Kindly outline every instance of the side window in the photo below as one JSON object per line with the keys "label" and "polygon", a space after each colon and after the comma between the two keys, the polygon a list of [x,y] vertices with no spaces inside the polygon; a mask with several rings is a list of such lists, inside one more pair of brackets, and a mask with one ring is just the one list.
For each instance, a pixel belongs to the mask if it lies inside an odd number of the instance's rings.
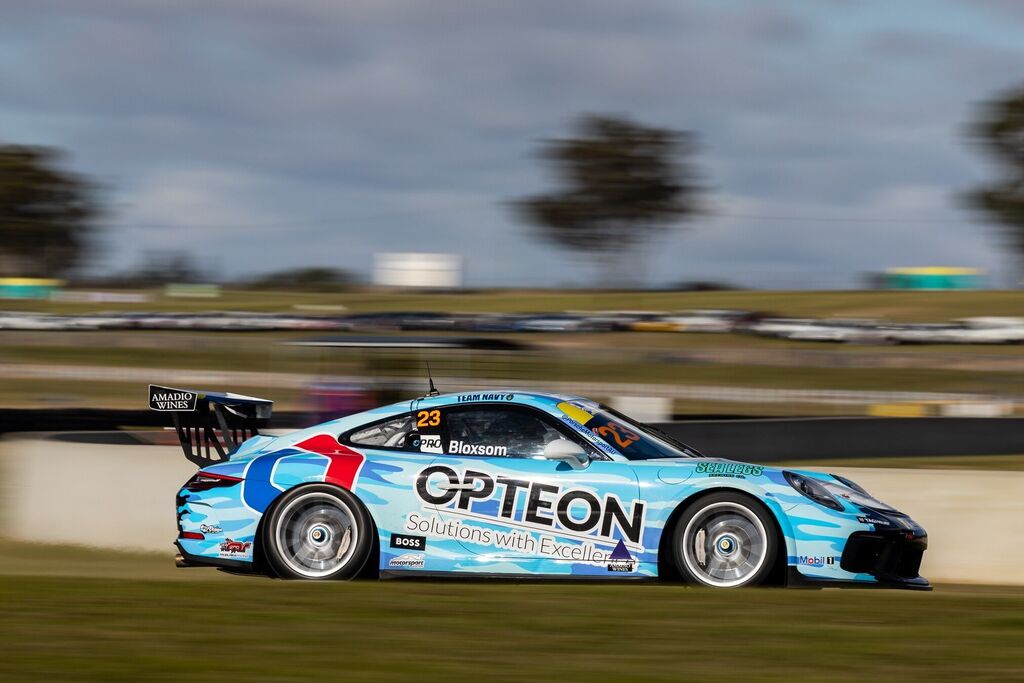
{"label": "side window", "polygon": [[406,437],[416,429],[415,415],[407,414],[399,417],[372,425],[349,434],[348,440],[354,445],[389,448],[406,448]]}
{"label": "side window", "polygon": [[490,409],[451,409],[444,411],[448,438],[447,453],[451,455],[465,455],[489,457],[515,457],[526,458],[542,456],[547,443],[564,438],[560,432],[540,417],[526,410]]}

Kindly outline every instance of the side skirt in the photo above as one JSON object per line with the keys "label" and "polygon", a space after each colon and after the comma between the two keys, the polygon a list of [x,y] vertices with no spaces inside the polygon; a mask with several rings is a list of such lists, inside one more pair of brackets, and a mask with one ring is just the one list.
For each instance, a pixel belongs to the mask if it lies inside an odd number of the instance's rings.
{"label": "side skirt", "polygon": [[483,581],[492,582],[496,581],[514,583],[528,582],[545,583],[558,583],[571,582],[611,584],[620,583],[666,583],[657,577],[641,576],[619,577],[618,578],[588,575],[540,574],[518,574],[514,575],[501,573],[471,573],[407,570],[382,570],[380,572],[380,579],[405,579],[450,580],[465,582]]}
{"label": "side skirt", "polygon": [[847,589],[894,589],[924,591],[932,591],[933,587],[921,576],[917,580],[899,581],[881,581],[870,583],[858,581],[820,579],[810,579],[800,574],[796,567],[790,566],[787,569],[787,581],[786,585],[788,588],[809,589],[834,588]]}

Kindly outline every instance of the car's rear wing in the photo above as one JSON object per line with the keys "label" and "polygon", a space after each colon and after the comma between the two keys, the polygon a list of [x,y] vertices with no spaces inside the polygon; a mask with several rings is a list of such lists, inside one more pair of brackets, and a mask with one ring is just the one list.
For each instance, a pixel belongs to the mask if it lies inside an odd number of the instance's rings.
{"label": "car's rear wing", "polygon": [[242,442],[258,434],[260,428],[265,426],[272,413],[273,401],[231,393],[208,392],[149,385],[149,406],[151,410],[170,413],[182,448],[186,458],[201,467],[227,460]]}

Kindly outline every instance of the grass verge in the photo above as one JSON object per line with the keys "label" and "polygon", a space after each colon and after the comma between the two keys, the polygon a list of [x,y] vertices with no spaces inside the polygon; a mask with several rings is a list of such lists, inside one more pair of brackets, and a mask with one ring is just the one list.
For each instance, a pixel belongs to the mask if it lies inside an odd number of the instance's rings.
{"label": "grass verge", "polygon": [[492,681],[668,681],[717,679],[775,681],[951,680],[1024,681],[1024,590],[943,587],[931,594],[839,591],[757,591],[711,592],[669,585],[574,585],[437,582],[294,583],[237,577],[214,584],[167,580],[9,576],[0,583],[0,630],[4,634],[5,656],[0,659],[0,678],[65,680],[442,681],[477,679]]}

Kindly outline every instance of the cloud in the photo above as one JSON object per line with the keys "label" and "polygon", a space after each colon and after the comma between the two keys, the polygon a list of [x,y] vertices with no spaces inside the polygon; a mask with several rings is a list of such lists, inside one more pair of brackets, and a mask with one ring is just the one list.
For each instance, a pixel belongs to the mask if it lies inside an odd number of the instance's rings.
{"label": "cloud", "polygon": [[[391,249],[464,252],[472,285],[590,283],[595,270],[584,259],[533,240],[501,202],[543,189],[550,180],[531,153],[542,139],[565,134],[571,118],[585,111],[620,112],[653,124],[698,131],[702,141],[700,160],[716,203],[735,215],[701,220],[652,244],[641,268],[651,283],[738,273],[747,284],[841,285],[895,257],[989,265],[998,261],[998,246],[949,203],[948,196],[973,182],[985,168],[958,136],[974,102],[1006,84],[1023,55],[1011,40],[990,40],[1004,30],[995,11],[949,2],[937,13],[926,3],[886,14],[857,3],[763,3],[750,0],[537,2],[373,0],[175,0],[41,0],[8,9],[0,29],[0,57],[19,67],[0,71],[0,135],[68,148],[78,169],[97,175],[116,188],[117,215],[106,269],[127,266],[145,249],[175,246],[230,255],[220,265],[231,274],[313,263],[365,270],[374,252]],[[911,216],[918,222],[847,223],[765,220],[757,216]],[[942,218],[927,231],[920,218]]]}

